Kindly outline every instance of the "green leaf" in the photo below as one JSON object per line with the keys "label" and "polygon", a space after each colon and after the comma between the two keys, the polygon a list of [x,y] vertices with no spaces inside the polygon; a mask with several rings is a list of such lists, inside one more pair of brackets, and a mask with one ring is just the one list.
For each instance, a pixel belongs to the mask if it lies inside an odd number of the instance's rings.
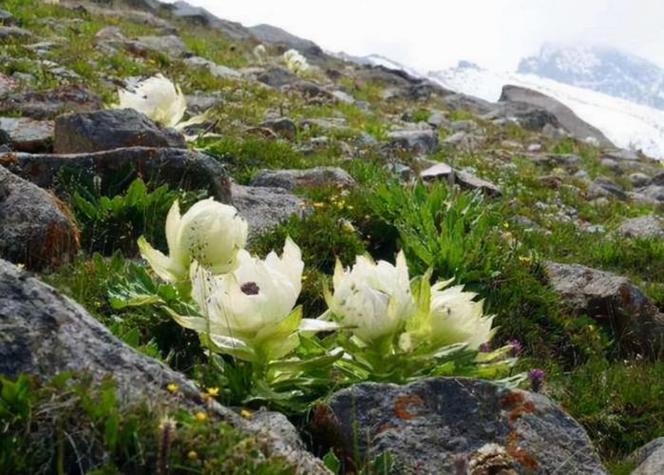
{"label": "green leaf", "polygon": [[339,474],[341,470],[341,463],[339,459],[331,448],[325,455],[322,460],[326,468],[327,468],[335,474]]}

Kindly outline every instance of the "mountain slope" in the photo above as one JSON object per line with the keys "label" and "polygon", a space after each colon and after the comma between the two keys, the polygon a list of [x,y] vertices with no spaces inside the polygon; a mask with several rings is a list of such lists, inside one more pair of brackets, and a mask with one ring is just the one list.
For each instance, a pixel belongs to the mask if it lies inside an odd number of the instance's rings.
{"label": "mountain slope", "polygon": [[597,92],[568,85],[552,80],[529,74],[490,71],[466,63],[455,68],[430,73],[430,78],[445,87],[490,101],[495,101],[499,98],[504,85],[513,84],[532,89],[553,97],[569,107],[582,119],[598,128],[613,142],[621,148],[640,149],[646,154],[660,159],[664,158],[664,111],[645,106]]}
{"label": "mountain slope", "polygon": [[664,109],[664,70],[655,64],[642,58],[612,48],[600,46],[584,46],[566,47],[545,43],[537,56],[525,58],[519,64],[518,72],[524,74],[533,74],[567,84],[593,90],[655,108]]}

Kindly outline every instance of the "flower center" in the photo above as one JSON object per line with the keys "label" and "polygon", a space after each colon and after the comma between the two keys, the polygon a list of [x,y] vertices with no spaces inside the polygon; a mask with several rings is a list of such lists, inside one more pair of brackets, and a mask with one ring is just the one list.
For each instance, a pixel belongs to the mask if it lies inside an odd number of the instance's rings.
{"label": "flower center", "polygon": [[256,295],[258,294],[260,290],[258,286],[255,282],[246,282],[241,286],[241,290],[244,294],[249,295]]}

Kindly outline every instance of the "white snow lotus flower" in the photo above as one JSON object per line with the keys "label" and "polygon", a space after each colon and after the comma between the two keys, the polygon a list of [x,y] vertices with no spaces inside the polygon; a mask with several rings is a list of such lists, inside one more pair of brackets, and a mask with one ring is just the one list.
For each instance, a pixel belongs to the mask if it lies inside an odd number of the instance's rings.
{"label": "white snow lotus flower", "polygon": [[423,279],[418,302],[425,307],[418,309],[418,314],[407,324],[407,332],[402,335],[400,345],[404,351],[408,351],[426,348],[435,351],[449,345],[460,344],[465,344],[468,349],[478,350],[482,344],[490,341],[497,329],[492,328],[493,316],[487,316],[483,314],[483,301],[475,301],[477,294],[463,291],[463,286],[459,285],[447,288],[451,281],[438,282],[430,287],[428,276]]}
{"label": "white snow lotus flower", "polygon": [[191,269],[192,297],[205,318],[173,315],[177,322],[184,327],[195,330],[219,352],[229,354],[248,361],[268,362],[286,356],[299,345],[299,332],[335,330],[339,325],[321,320],[303,319],[301,307],[294,308],[301,289],[302,272],[304,267],[299,247],[288,237],[280,257],[273,251],[263,260],[250,255],[245,249],[238,252],[239,266],[232,273],[216,276],[195,263]]}
{"label": "white snow lotus flower", "polygon": [[203,122],[206,118],[205,114],[200,115],[183,122],[182,120],[185,114],[187,106],[185,97],[179,87],[161,74],[157,75],[140,82],[131,90],[119,89],[119,103],[113,107],[118,108],[130,108],[142,113],[161,126],[174,128],[181,130],[188,126]]}
{"label": "white snow lotus flower", "polygon": [[310,67],[308,63],[306,58],[298,51],[294,49],[290,49],[283,54],[283,59],[288,69],[292,72],[296,74],[300,74],[307,71]]}
{"label": "white snow lotus flower", "polygon": [[351,328],[352,333],[366,344],[374,343],[396,335],[414,312],[415,306],[411,292],[407,265],[404,253],[400,252],[397,257],[395,265],[385,261],[374,262],[369,256],[357,256],[355,265],[349,270],[344,270],[340,262],[337,262],[333,278],[334,294],[326,293],[326,301],[331,312],[340,320],[342,324]]}
{"label": "white snow lotus flower", "polygon": [[191,263],[194,260],[211,272],[217,274],[229,272],[236,269],[238,252],[245,247],[248,233],[248,225],[233,206],[220,203],[210,198],[196,203],[181,217],[178,200],[173,203],[166,220],[166,235],[169,251],[168,256],[155,249],[142,237],[138,240],[139,250],[159,277],[171,283],[178,283],[187,279]]}

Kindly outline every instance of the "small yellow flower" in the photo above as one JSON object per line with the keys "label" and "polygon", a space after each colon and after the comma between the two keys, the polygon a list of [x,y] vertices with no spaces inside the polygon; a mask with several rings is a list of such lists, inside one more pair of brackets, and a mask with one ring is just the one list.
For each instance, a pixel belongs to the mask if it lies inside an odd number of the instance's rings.
{"label": "small yellow flower", "polygon": [[319,209],[324,207],[325,205],[324,203],[320,202],[314,202],[313,205],[315,208],[319,208]]}
{"label": "small yellow flower", "polygon": [[532,262],[532,258],[529,256],[519,256],[519,260],[524,263],[529,264]]}
{"label": "small yellow flower", "polygon": [[198,458],[198,454],[194,450],[190,450],[187,455],[188,459],[193,460],[197,460]]}
{"label": "small yellow flower", "polygon": [[250,411],[246,409],[242,409],[240,413],[241,417],[245,418],[246,419],[252,419],[253,417],[253,413]]}
{"label": "small yellow flower", "polygon": [[172,393],[176,393],[178,391],[179,387],[178,385],[174,383],[171,383],[167,385],[167,390]]}
{"label": "small yellow flower", "polygon": [[207,421],[208,417],[207,414],[201,411],[198,411],[194,416],[197,422],[202,422],[200,423]]}
{"label": "small yellow flower", "polygon": [[220,390],[218,387],[209,387],[211,388],[207,388],[207,395],[210,397],[218,397]]}

